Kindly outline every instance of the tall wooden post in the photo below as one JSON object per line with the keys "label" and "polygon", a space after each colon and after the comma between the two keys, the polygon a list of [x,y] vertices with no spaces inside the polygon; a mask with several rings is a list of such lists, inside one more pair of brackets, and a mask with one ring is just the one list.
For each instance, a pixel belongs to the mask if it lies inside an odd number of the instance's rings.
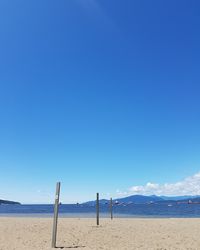
{"label": "tall wooden post", "polygon": [[96,204],[96,213],[97,227],[99,224],[99,193],[97,193]]}
{"label": "tall wooden post", "polygon": [[52,248],[56,248],[56,244],[57,232],[58,214],[59,205],[60,189],[60,184],[61,186],[60,182],[57,182],[56,189],[55,201],[54,210],[54,216],[53,225],[52,240]]}
{"label": "tall wooden post", "polygon": [[113,218],[113,202],[111,197],[110,199],[110,211],[111,221]]}

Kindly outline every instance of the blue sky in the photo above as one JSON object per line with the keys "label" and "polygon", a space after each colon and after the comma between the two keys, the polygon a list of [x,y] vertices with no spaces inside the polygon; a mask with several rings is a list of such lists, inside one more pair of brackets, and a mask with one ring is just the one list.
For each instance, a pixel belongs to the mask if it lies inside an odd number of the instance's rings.
{"label": "blue sky", "polygon": [[[61,200],[65,202],[81,201],[94,198],[97,191],[104,197],[123,195],[135,192],[145,193],[145,187],[153,183],[162,187],[167,183],[184,183],[199,176],[200,166],[200,76],[199,72],[200,64],[200,5],[199,1],[121,0],[61,0],[56,2],[51,0],[38,1],[12,0],[2,0],[0,4],[0,168],[1,172],[0,191],[0,198],[16,200],[27,203],[53,202],[56,181],[60,180],[62,184]],[[200,185],[194,188],[196,193],[200,192]],[[173,194],[180,194],[177,190]],[[168,192],[162,189],[164,194]]]}

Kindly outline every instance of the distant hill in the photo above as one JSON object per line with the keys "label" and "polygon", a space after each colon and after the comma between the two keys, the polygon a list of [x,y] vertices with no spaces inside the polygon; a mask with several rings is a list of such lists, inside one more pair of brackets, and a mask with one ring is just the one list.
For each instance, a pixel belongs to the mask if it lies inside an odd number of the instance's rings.
{"label": "distant hill", "polygon": [[[131,195],[133,196],[124,197],[126,198],[113,199],[113,202],[116,203],[129,203],[142,204],[154,202],[161,201],[165,200],[157,196],[151,196],[135,195]],[[109,200],[105,199],[102,199],[100,200],[99,201],[100,204],[105,204],[109,203]],[[96,204],[96,201],[89,201],[84,203],[84,204],[90,205],[92,206]]]}
{"label": "distant hill", "polygon": [[[188,202],[189,200],[193,202],[200,202],[200,196],[174,196],[176,197],[161,196],[151,195],[153,196],[135,195],[131,195],[133,196],[123,197],[125,198],[113,199],[114,204],[115,203],[123,203],[127,204],[130,203],[137,204],[156,203],[167,203],[183,202]],[[98,201],[101,204],[108,204],[110,201],[106,199],[102,199]],[[94,199],[94,201],[90,201],[83,203],[85,204],[93,206],[97,203],[96,202]]]}
{"label": "distant hill", "polygon": [[[92,206],[96,205],[96,199],[95,201],[90,201],[82,203],[88,205]],[[99,202],[101,204],[107,204],[109,201],[110,200],[104,199],[100,199]]]}
{"label": "distant hill", "polygon": [[200,196],[176,196],[172,197],[164,196],[160,196],[162,199],[167,200],[172,200],[176,201],[179,200],[183,200],[194,199],[199,197],[200,199]]}
{"label": "distant hill", "polygon": [[179,200],[179,202],[183,202],[194,203],[200,203],[200,197],[199,196],[197,197],[183,200]]}
{"label": "distant hill", "polygon": [[7,204],[19,204],[20,206],[20,203],[18,202],[11,201],[5,200],[1,200],[0,198],[0,205]]}
{"label": "distant hill", "polygon": [[123,198],[113,200],[116,202],[123,203],[130,203],[141,204],[153,202],[163,201],[163,199],[161,197],[153,195],[151,196],[135,195],[131,195],[133,196],[130,196]]}

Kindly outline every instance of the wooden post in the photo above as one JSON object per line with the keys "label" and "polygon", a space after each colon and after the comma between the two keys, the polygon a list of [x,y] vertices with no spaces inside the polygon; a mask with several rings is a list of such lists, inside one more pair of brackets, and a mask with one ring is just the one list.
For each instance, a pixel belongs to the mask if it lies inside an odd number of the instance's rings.
{"label": "wooden post", "polygon": [[59,203],[60,191],[60,184],[61,186],[60,182],[57,182],[56,189],[55,201],[54,212],[53,228],[52,237],[52,248],[56,248],[56,244],[57,230],[58,214]]}
{"label": "wooden post", "polygon": [[99,224],[99,193],[97,193],[96,204],[96,213],[97,227]]}
{"label": "wooden post", "polygon": [[111,221],[113,218],[113,205],[112,198],[110,198],[110,211]]}

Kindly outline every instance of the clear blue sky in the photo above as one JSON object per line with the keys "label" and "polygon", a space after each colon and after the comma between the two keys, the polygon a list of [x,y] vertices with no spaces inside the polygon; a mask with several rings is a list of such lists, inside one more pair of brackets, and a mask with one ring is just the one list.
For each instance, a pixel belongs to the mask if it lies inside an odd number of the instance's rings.
{"label": "clear blue sky", "polygon": [[67,202],[87,200],[93,198],[97,190],[104,196],[116,196],[116,189],[125,190],[134,185],[143,185],[148,182],[165,183],[172,183],[199,172],[200,168],[200,19],[200,1],[121,0],[66,0],[54,1],[1,0],[0,5],[0,175],[0,198],[14,199],[24,202],[52,202],[54,195],[55,184],[58,179],[62,182],[62,200]]}

